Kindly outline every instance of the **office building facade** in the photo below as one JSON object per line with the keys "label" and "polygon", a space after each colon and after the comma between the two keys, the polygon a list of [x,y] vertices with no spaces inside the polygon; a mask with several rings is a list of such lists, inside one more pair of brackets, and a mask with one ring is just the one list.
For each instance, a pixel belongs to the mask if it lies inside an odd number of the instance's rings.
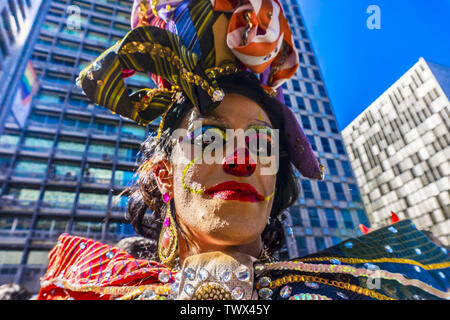
{"label": "office building facade", "polygon": [[303,21],[298,1],[294,0],[281,1],[284,10],[293,32],[294,43],[299,53],[300,66],[294,77],[283,86],[283,91],[286,104],[293,109],[306,134],[311,142],[313,149],[320,162],[325,168],[325,179],[321,181],[303,179],[300,175],[301,194],[298,203],[289,209],[288,218],[286,222],[287,240],[286,250],[282,253],[281,257],[296,257],[321,250],[336,244],[348,238],[360,235],[358,224],[369,224],[361,201],[358,188],[330,102],[312,46]]}
{"label": "office building facade", "polygon": [[3,106],[7,103],[4,98],[6,97],[8,92],[18,79],[19,69],[22,67],[21,60],[26,51],[28,44],[27,39],[32,29],[33,23],[41,7],[42,0],[10,0],[0,2],[0,83],[2,84],[0,87],[0,120],[5,116],[7,111]]}
{"label": "office building facade", "polygon": [[[133,180],[139,146],[153,128],[139,126],[128,120],[113,114],[108,110],[90,103],[76,83],[75,79],[82,68],[95,59],[100,53],[123,37],[130,28],[130,16],[132,0],[48,0],[43,2],[33,24],[33,29],[27,41],[30,47],[21,60],[18,69],[23,73],[30,60],[37,79],[37,89],[31,103],[31,107],[23,126],[19,125],[9,111],[6,115],[0,137],[0,283],[17,282],[34,292],[38,290],[39,278],[46,269],[48,252],[55,244],[58,236],[63,232],[92,238],[109,243],[114,243],[124,237],[134,234],[132,227],[124,222],[126,199],[117,195]],[[131,89],[152,85],[147,75],[137,74],[126,81]],[[15,95],[21,84],[17,83],[8,95]],[[11,110],[12,97],[8,106]]]}
{"label": "office building facade", "polygon": [[450,223],[450,200],[449,196],[450,184],[450,146],[449,130],[450,116],[450,69],[420,58],[418,62],[343,130],[343,136],[361,192],[363,201],[370,220],[374,226],[389,224],[390,211],[394,212],[402,219],[411,219],[419,229],[431,231],[445,245],[449,245]]}

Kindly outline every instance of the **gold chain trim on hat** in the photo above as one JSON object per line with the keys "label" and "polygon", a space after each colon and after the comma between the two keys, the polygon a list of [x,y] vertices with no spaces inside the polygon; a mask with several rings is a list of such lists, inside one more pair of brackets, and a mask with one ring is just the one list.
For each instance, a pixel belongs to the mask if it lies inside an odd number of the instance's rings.
{"label": "gold chain trim on hat", "polygon": [[276,280],[271,281],[269,288],[273,289],[289,283],[298,282],[312,282],[319,283],[327,285],[354,292],[361,295],[365,295],[374,298],[378,300],[396,300],[384,295],[368,289],[348,283],[332,280],[327,279],[314,276],[294,275],[288,275]]}
{"label": "gold chain trim on hat", "polygon": [[166,92],[171,94],[172,103],[176,102],[177,100],[177,94],[179,90],[180,90],[178,86],[174,86],[170,89],[165,88],[159,89],[152,89],[148,90],[146,95],[139,101],[132,102],[133,106],[139,111],[141,111],[146,110],[149,106],[151,102],[151,101],[158,93],[162,92]]}
{"label": "gold chain trim on hat", "polygon": [[161,57],[174,65],[179,69],[181,73],[181,77],[186,81],[194,84],[199,86],[209,94],[213,99],[213,101],[221,101],[222,96],[220,91],[209,85],[207,81],[200,76],[195,74],[187,69],[184,65],[182,60],[168,47],[163,46],[157,43],[141,42],[134,41],[126,44],[122,47],[121,51],[124,51],[129,54],[133,54],[137,52],[143,54],[147,53],[148,54]]}

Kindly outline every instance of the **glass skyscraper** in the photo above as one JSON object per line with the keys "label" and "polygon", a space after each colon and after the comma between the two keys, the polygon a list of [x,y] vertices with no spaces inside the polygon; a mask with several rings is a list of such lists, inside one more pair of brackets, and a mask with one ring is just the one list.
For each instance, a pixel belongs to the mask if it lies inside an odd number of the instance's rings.
{"label": "glass skyscraper", "polygon": [[[136,156],[140,144],[152,128],[139,126],[128,120],[113,114],[107,109],[91,104],[75,83],[78,72],[107,48],[114,44],[129,31],[132,0],[53,0],[43,2],[27,41],[30,48],[21,61],[18,70],[24,70],[27,63],[31,60],[37,77],[38,88],[31,104],[31,109],[23,127],[18,125],[8,111],[5,116],[3,129],[0,133],[0,283],[17,282],[36,292],[39,285],[38,279],[46,269],[48,252],[55,244],[57,237],[63,232],[84,236],[111,243],[134,233],[130,225],[124,223],[126,200],[117,196],[133,178]],[[147,75],[138,74],[127,80],[130,89],[151,85]],[[9,94],[13,95],[20,88],[17,84]]]}
{"label": "glass skyscraper", "polygon": [[297,0],[281,1],[287,18],[293,31],[294,43],[299,53],[300,66],[295,76],[282,87],[286,104],[293,109],[311,143],[319,162],[325,167],[325,178],[322,182],[306,179],[300,179],[302,192],[298,203],[290,208],[286,225],[288,245],[281,257],[295,257],[321,250],[338,243],[348,238],[360,235],[358,224],[369,224],[360,196],[356,180],[326,91],[310,40],[305,27]]}
{"label": "glass skyscraper", "polygon": [[[28,47],[24,50],[17,71],[20,79],[30,60],[37,76],[38,86],[30,111],[23,126],[18,125],[10,112],[4,112],[0,133],[0,283],[18,282],[36,293],[39,287],[39,278],[47,268],[47,255],[61,233],[66,232],[95,239],[112,244],[135,233],[124,219],[126,199],[117,196],[134,178],[135,162],[140,143],[156,128],[151,126],[141,127],[128,120],[113,114],[104,108],[91,104],[75,83],[78,73],[107,48],[121,39],[130,28],[129,20],[132,0],[43,0],[27,41]],[[325,168],[325,180],[320,182],[300,179],[302,191],[299,202],[289,209],[286,225],[288,245],[280,253],[282,258],[297,256],[323,249],[355,235],[358,223],[368,224],[354,176],[342,140],[296,1],[283,0],[282,3],[294,33],[295,45],[299,49],[300,67],[294,78],[283,86],[286,104],[294,110],[311,142],[320,162]],[[137,74],[125,81],[131,90],[151,85],[147,75]],[[19,79],[8,91],[9,102],[4,108],[11,108],[13,97],[19,89]]]}

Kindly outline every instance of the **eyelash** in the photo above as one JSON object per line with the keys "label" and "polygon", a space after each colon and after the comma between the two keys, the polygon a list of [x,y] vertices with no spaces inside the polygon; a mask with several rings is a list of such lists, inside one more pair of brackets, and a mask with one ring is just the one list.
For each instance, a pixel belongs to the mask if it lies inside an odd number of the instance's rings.
{"label": "eyelash", "polygon": [[191,143],[199,145],[201,141],[203,148],[212,143],[212,141],[205,141],[205,137],[206,133],[211,132],[211,138],[216,138],[217,134],[212,135],[212,132],[217,133],[218,130],[221,137],[222,141],[227,141],[226,134],[224,130],[217,127],[211,126],[205,126],[201,128],[201,132],[195,131],[192,134],[192,138]]}
{"label": "eyelash", "polygon": [[[246,145],[252,153],[258,156],[262,156],[262,152],[264,156],[271,156],[272,146],[273,142],[269,131],[263,126],[259,132],[258,129],[260,128],[254,128],[258,133],[246,137]],[[220,137],[221,135],[222,142],[227,142],[226,132],[222,129],[214,126],[204,126],[199,130],[195,131],[190,134],[191,139],[191,143],[197,145],[201,145],[203,149],[213,142],[208,140],[205,136],[208,132],[213,132],[217,133],[218,130]],[[263,151],[261,146],[258,142],[262,139],[267,139],[267,145],[266,143]],[[256,148],[258,149],[254,150],[255,145],[249,143],[255,140],[257,141]],[[216,138],[218,135],[214,134],[212,137]]]}

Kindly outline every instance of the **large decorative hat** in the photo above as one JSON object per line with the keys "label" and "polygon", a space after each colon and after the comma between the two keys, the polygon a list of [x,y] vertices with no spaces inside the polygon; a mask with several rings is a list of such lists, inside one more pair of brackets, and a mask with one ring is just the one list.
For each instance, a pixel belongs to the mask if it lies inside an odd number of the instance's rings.
{"label": "large decorative hat", "polygon": [[[267,94],[272,95],[284,103],[281,85],[295,74],[299,64],[297,51],[293,45],[292,34],[280,4],[278,0],[135,0],[131,20],[131,31],[81,72],[77,81],[87,96],[94,102],[109,109],[114,113],[133,120],[142,125],[147,125],[159,117],[163,117],[173,104],[182,102],[186,97],[201,114],[207,114],[219,105],[225,96],[215,79],[219,76],[245,70],[258,75]],[[286,140],[290,160],[303,176],[316,179],[323,179],[323,167],[318,163],[310,144],[292,111],[283,104],[284,132],[280,138]],[[133,75],[136,71],[149,73],[157,88],[143,88],[131,94],[127,90],[124,79]]]}

